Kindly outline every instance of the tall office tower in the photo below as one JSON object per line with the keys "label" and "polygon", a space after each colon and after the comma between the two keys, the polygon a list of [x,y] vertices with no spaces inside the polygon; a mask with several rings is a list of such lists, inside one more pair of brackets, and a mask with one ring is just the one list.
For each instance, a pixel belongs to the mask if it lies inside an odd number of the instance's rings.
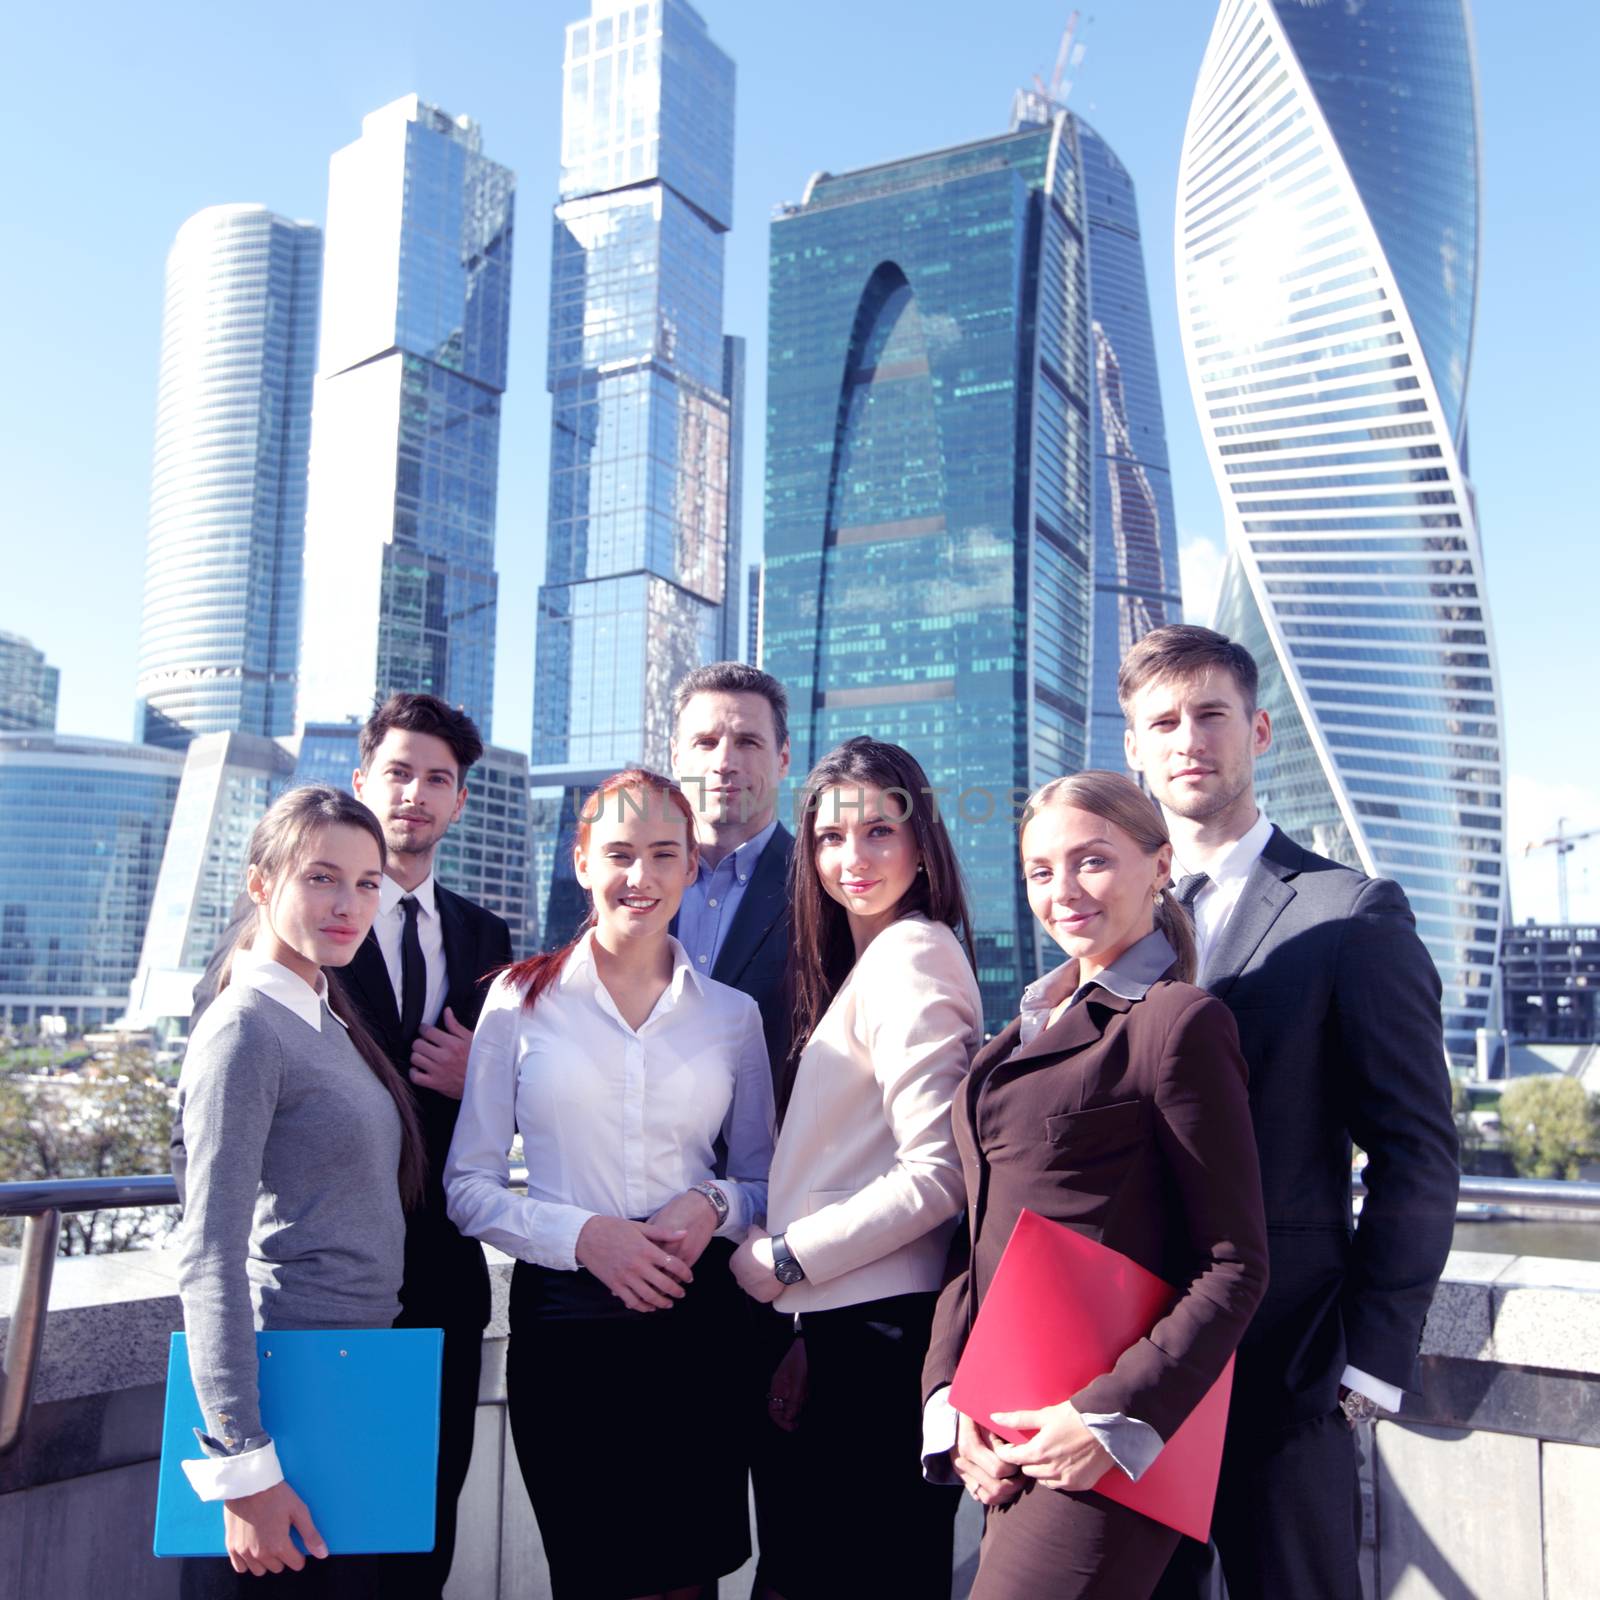
{"label": "tall office tower", "polygon": [[59,670],[47,663],[44,653],[23,637],[0,630],[0,731],[54,731],[56,724],[59,689]]}
{"label": "tall office tower", "polygon": [[428,691],[467,710],[487,738],[491,729],[497,589],[494,548],[501,399],[506,385],[515,175],[482,154],[479,128],[410,95],[364,117],[361,138],[333,154],[330,169],[322,347],[316,387],[306,534],[306,596],[299,718],[302,723],[366,717],[375,701],[396,690]]}
{"label": "tall office tower", "polygon": [[747,575],[748,615],[745,661],[752,665],[760,666],[761,615],[762,593],[762,565],[758,562],[750,564]]}
{"label": "tall office tower", "polygon": [[792,768],[799,775],[838,741],[861,732],[905,745],[920,759],[939,795],[973,893],[981,985],[990,1026],[1005,1021],[1042,958],[1016,868],[1015,810],[1033,785],[1083,766],[1087,740],[1092,593],[1091,415],[1093,392],[1081,123],[1059,110],[1045,123],[1023,122],[1008,135],[837,176],[820,173],[771,226],[763,663],[790,692]]}
{"label": "tall office tower", "polygon": [[185,757],[179,750],[45,733],[0,733],[0,813],[7,821],[0,833],[0,1019],[24,1025],[43,1015],[62,1015],[74,1030],[102,1025],[126,1012]]}
{"label": "tall office tower", "polygon": [[729,404],[729,442],[727,484],[725,500],[726,530],[724,565],[726,590],[723,607],[723,637],[717,654],[725,660],[739,660],[745,640],[742,624],[743,603],[740,592],[743,569],[742,506],[744,483],[742,472],[745,400],[746,340],[741,336],[728,335],[723,340],[723,393]]}
{"label": "tall office tower", "polygon": [[[236,899],[243,888],[250,836],[270,803],[291,783],[295,768],[293,740],[238,733],[201,734],[188,745],[128,1003],[129,1016],[144,1023],[188,1018],[193,1006],[193,989],[230,923]],[[348,787],[348,770],[339,785]]]}
{"label": "tall office tower", "polygon": [[1126,168],[1098,134],[1081,120],[1078,127],[1086,207],[1092,366],[1094,605],[1090,733],[1087,766],[1124,772],[1124,719],[1116,699],[1117,674],[1127,649],[1153,628],[1182,620],[1176,528],[1161,399],[1134,186]]}
{"label": "tall office tower", "polygon": [[1262,703],[1274,714],[1275,744],[1258,781],[1266,814],[1313,849],[1401,882],[1444,982],[1446,1044],[1464,1062],[1491,1010],[1497,935],[1505,906],[1502,730],[1481,548],[1466,465],[1465,397],[1472,336],[1479,232],[1477,101],[1469,22],[1462,0],[1373,0],[1360,7],[1265,0],[1224,0],[1201,69],[1185,137],[1177,215],[1178,281],[1190,382],[1224,508],[1230,550],[1217,624],[1249,646],[1263,666]]}
{"label": "tall office tower", "polygon": [[731,224],[735,69],[686,0],[593,0],[591,15],[567,27],[560,199],[555,209],[548,383],[553,399],[547,559],[538,605],[533,763],[614,768],[641,760],[665,767],[673,685],[684,673],[725,653],[738,585],[728,562],[731,394],[742,385],[742,350],[726,352],[722,332],[723,236]]}
{"label": "tall office tower", "polygon": [[508,925],[513,953],[520,958],[534,949],[533,886],[530,863],[529,766],[525,753],[489,745],[468,775],[469,799],[462,816],[442,840],[435,859],[439,882],[503,918]]}
{"label": "tall office tower", "polygon": [[197,735],[238,730],[265,736],[293,731],[299,645],[308,448],[322,258],[322,232],[310,223],[289,221],[258,205],[219,205],[200,211],[183,223],[168,254],[138,681],[137,736],[153,745],[180,748]]}

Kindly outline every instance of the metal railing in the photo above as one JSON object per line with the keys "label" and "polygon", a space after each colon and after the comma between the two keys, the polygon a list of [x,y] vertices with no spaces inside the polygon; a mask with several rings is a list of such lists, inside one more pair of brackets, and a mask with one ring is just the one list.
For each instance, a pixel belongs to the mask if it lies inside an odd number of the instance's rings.
{"label": "metal railing", "polygon": [[[46,1319],[62,1215],[96,1210],[175,1205],[179,1201],[175,1182],[170,1175],[101,1179],[61,1179],[0,1184],[0,1218],[25,1218],[23,1240],[0,1379],[0,1456],[12,1450],[20,1440],[28,1416]],[[1458,1203],[1468,1205],[1509,1205],[1590,1212],[1600,1222],[1600,1182],[1462,1177]],[[1364,1196],[1365,1186],[1356,1178],[1352,1192]]]}
{"label": "metal railing", "polygon": [[177,1187],[171,1175],[101,1179],[63,1179],[0,1184],[0,1217],[24,1217],[24,1232],[0,1379],[0,1456],[9,1453],[20,1441],[31,1406],[35,1375],[42,1345],[62,1218],[65,1214],[133,1207],[177,1205]]}

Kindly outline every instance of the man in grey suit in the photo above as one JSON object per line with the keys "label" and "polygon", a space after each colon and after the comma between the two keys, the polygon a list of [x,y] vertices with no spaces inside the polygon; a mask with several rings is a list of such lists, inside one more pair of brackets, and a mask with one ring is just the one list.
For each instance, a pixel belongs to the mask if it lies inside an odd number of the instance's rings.
{"label": "man in grey suit", "polygon": [[[1441,1023],[1440,982],[1401,889],[1303,849],[1261,814],[1253,792],[1254,764],[1272,742],[1270,716],[1256,704],[1257,666],[1247,650],[1209,629],[1178,625],[1157,629],[1129,651],[1119,678],[1128,759],[1162,807],[1172,835],[1178,895],[1195,916],[1201,983],[1233,1010],[1247,1064],[1268,1224],[1271,1283],[1240,1348],[1213,1533],[1231,1600],[1361,1600],[1357,1563],[1360,1519],[1353,1418],[1377,1404],[1394,1411],[1413,1385],[1423,1322],[1450,1247],[1458,1183],[1457,1146]],[[1164,1600],[1206,1591],[1206,1548],[1185,1540],[1157,1593]],[[1367,1201],[1354,1228],[1350,1200],[1352,1142],[1367,1153]]]}

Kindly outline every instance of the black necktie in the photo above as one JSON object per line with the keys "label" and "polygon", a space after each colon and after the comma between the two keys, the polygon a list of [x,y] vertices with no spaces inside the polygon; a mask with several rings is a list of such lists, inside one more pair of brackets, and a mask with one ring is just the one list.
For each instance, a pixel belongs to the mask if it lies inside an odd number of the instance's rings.
{"label": "black necktie", "polygon": [[1174,896],[1178,904],[1192,916],[1195,901],[1199,894],[1211,881],[1206,873],[1200,872],[1183,876],[1177,883]]}
{"label": "black necktie", "polygon": [[402,978],[401,1021],[402,1038],[408,1048],[418,1037],[425,1007],[427,984],[426,966],[420,942],[417,923],[419,904],[414,896],[405,895],[400,902],[405,918],[401,944],[401,974]]}

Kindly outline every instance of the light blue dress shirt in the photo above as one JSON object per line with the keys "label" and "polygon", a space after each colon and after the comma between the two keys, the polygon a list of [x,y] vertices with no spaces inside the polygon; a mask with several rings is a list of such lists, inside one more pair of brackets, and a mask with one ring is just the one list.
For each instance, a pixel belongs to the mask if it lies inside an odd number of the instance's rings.
{"label": "light blue dress shirt", "polygon": [[702,858],[696,881],[685,890],[678,914],[676,935],[699,974],[712,975],[723,944],[759,860],[777,827],[776,815],[768,826],[709,868]]}

